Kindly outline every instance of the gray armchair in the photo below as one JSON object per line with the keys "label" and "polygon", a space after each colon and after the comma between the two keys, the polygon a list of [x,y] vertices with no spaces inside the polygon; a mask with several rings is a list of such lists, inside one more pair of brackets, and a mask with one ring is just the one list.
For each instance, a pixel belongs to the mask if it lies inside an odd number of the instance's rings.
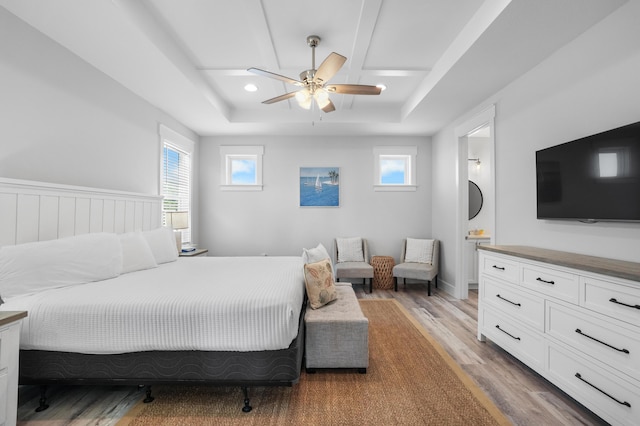
{"label": "gray armchair", "polygon": [[416,259],[411,252],[412,258],[406,260],[407,254],[407,239],[403,239],[402,250],[399,264],[394,266],[393,270],[394,284],[395,292],[398,288],[398,278],[401,278],[406,285],[406,278],[416,280],[427,281],[428,289],[428,295],[431,296],[431,282],[433,281],[437,289],[437,280],[439,261],[439,241],[437,240],[414,240],[420,244],[426,244],[432,241],[432,246],[430,251],[426,252],[430,254],[431,259]]}
{"label": "gray armchair", "polygon": [[374,269],[369,263],[369,254],[367,240],[361,237],[362,250],[363,256],[362,260],[344,261],[339,261],[345,256],[341,256],[339,252],[339,245],[337,239],[334,239],[334,257],[335,261],[334,266],[336,282],[343,278],[361,278],[366,289],[366,279],[369,279],[369,293],[372,293],[372,283],[374,275]]}

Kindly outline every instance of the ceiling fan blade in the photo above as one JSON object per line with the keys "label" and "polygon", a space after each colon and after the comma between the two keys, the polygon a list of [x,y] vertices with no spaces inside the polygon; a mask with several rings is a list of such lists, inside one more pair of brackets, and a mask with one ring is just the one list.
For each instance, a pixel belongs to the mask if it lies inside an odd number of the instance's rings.
{"label": "ceiling fan blade", "polygon": [[326,113],[330,113],[329,112],[335,111],[335,107],[333,103],[332,103],[330,99],[328,103],[324,108],[321,109]]}
{"label": "ceiling fan blade", "polygon": [[379,95],[382,89],[376,86],[367,85],[345,84],[333,84],[335,85],[326,86],[325,89],[332,93],[346,94],[361,95]]}
{"label": "ceiling fan blade", "polygon": [[255,68],[248,68],[247,71],[255,74],[267,77],[276,79],[293,85],[300,86],[304,86],[303,82],[284,76],[267,71]]}
{"label": "ceiling fan blade", "polygon": [[324,84],[336,74],[340,69],[346,61],[347,58],[339,54],[332,52],[321,64],[318,68],[315,74],[314,79],[316,83]]}
{"label": "ceiling fan blade", "polygon": [[270,104],[288,99],[294,97],[297,92],[291,92],[266,100],[261,103],[265,104]]}

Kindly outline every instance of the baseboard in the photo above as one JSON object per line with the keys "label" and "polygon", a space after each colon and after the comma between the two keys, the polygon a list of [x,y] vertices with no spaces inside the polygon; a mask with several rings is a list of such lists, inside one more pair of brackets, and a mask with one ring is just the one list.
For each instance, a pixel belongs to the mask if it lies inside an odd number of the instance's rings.
{"label": "baseboard", "polygon": [[455,286],[448,282],[438,277],[438,289],[444,291],[448,294],[456,298],[455,293]]}

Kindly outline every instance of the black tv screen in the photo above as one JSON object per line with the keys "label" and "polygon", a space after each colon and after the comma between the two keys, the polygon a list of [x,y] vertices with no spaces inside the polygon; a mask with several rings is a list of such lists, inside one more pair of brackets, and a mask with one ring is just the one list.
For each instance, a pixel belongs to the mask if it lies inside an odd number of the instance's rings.
{"label": "black tv screen", "polygon": [[554,219],[577,220],[588,222],[599,221],[640,221],[640,122],[632,124],[593,135],[541,150],[536,152],[537,210],[537,219]]}

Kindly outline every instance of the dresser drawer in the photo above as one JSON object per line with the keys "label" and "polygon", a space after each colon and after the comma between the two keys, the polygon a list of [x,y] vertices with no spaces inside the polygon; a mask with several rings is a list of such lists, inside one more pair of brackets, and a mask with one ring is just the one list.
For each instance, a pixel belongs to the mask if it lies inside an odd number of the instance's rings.
{"label": "dresser drawer", "polygon": [[531,265],[525,265],[523,268],[523,278],[522,283],[525,287],[543,294],[573,303],[578,304],[579,300],[579,279],[577,275],[567,273],[549,268],[538,267]]}
{"label": "dresser drawer", "polygon": [[583,290],[583,297],[581,304],[586,308],[627,322],[634,325],[640,325],[640,282],[636,286],[619,284],[587,277],[584,277],[582,282]]}
{"label": "dresser drawer", "polygon": [[640,388],[636,385],[619,376],[612,374],[600,366],[575,355],[566,349],[554,344],[548,344],[548,352],[548,379],[591,410],[612,424],[629,425],[637,426],[640,415]]}
{"label": "dresser drawer", "polygon": [[520,268],[518,263],[506,260],[496,256],[486,255],[481,255],[480,260],[480,271],[483,273],[498,277],[508,282],[519,283],[520,280],[519,273]]}
{"label": "dresser drawer", "polygon": [[516,321],[490,308],[484,308],[482,318],[483,334],[487,337],[532,368],[539,371],[544,365],[544,341],[541,333],[539,334]]}
{"label": "dresser drawer", "polygon": [[524,292],[516,285],[503,284],[494,280],[489,277],[484,277],[481,282],[482,302],[489,304],[503,312],[507,315],[520,321],[541,332],[544,332],[544,298]]}
{"label": "dresser drawer", "polygon": [[640,330],[635,327],[631,327],[625,323],[594,314],[589,316],[587,311],[580,311],[552,302],[547,302],[547,327],[546,332],[560,341],[575,348],[596,359],[606,361],[607,364],[618,370],[635,378],[640,382]]}

